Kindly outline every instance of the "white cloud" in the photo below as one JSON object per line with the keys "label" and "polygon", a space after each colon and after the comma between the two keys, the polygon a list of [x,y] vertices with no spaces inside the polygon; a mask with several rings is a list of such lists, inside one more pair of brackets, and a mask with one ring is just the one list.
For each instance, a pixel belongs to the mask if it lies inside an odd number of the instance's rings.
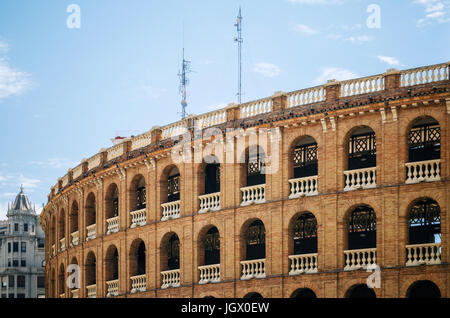
{"label": "white cloud", "polygon": [[450,18],[446,15],[449,11],[450,7],[450,1],[434,0],[415,0],[412,2],[421,5],[425,7],[425,17],[418,20],[417,25],[418,27],[422,27],[432,23],[438,23],[440,24],[450,22]]}
{"label": "white cloud", "polygon": [[365,42],[368,42],[374,39],[370,36],[365,35],[361,35],[359,36],[351,36],[344,39],[344,41],[346,41],[357,44],[361,44]]}
{"label": "white cloud", "polygon": [[8,202],[4,203],[6,202],[0,202],[0,220],[6,220],[7,218],[6,216],[7,212]]}
{"label": "white cloud", "polygon": [[281,68],[275,65],[268,63],[264,62],[254,63],[253,71],[265,77],[275,77],[279,75],[282,71]]}
{"label": "white cloud", "polygon": [[297,32],[302,33],[308,35],[317,34],[318,32],[317,30],[313,29],[310,27],[306,25],[302,24],[298,24],[294,26],[294,30]]}
{"label": "white cloud", "polygon": [[30,192],[32,192],[32,189],[36,188],[38,183],[42,182],[38,179],[34,179],[25,177],[24,175],[20,175],[18,178],[18,182],[17,185],[22,186]]}
{"label": "white cloud", "polygon": [[6,53],[9,49],[9,47],[7,43],[3,42],[0,41],[0,53]]}
{"label": "white cloud", "polygon": [[319,85],[324,84],[329,80],[335,79],[340,81],[360,77],[360,76],[353,72],[346,69],[341,68],[337,67],[323,67],[321,73],[313,82],[314,85]]}
{"label": "white cloud", "polygon": [[392,66],[400,65],[400,63],[395,57],[381,56],[377,56],[377,57],[380,61],[388,64]]}
{"label": "white cloud", "polygon": [[0,100],[6,98],[10,96],[17,96],[22,94],[31,88],[32,83],[30,78],[30,74],[21,71],[13,68],[10,66],[5,57],[0,58]]}

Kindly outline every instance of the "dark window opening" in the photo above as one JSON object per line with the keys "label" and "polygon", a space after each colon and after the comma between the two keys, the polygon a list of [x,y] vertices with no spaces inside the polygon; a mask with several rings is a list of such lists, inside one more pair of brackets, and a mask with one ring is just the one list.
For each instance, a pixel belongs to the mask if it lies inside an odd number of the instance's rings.
{"label": "dark window opening", "polygon": [[146,256],[145,244],[142,242],[141,242],[138,248],[137,255],[137,275],[144,275],[146,272]]}
{"label": "dark window opening", "polygon": [[361,284],[351,288],[347,293],[346,298],[376,298],[376,295],[373,289],[368,287],[366,284]]}
{"label": "dark window opening", "polygon": [[318,165],[317,150],[318,148],[316,143],[310,143],[306,144],[297,146],[294,150],[293,156],[294,178],[302,178],[312,176],[316,176],[318,173]]}
{"label": "dark window opening", "polygon": [[261,221],[257,220],[252,223],[249,227],[247,231],[246,243],[246,260],[250,260],[263,259],[265,258],[265,229],[264,225]]}
{"label": "dark window opening", "polygon": [[441,228],[440,207],[434,200],[428,199],[422,199],[415,203],[410,210],[409,215],[409,244],[413,245],[418,244],[437,243],[441,241]]}
{"label": "dark window opening", "polygon": [[220,192],[220,164],[208,164],[205,169],[205,194],[208,194]]}
{"label": "dark window opening", "polygon": [[168,243],[168,251],[167,249],[168,259],[167,266],[168,270],[175,270],[180,268],[180,261],[179,252],[180,244],[178,236],[175,233],[170,239]]}
{"label": "dark window opening", "polygon": [[[371,131],[366,131],[369,129],[367,128],[360,129],[351,136],[349,141],[348,166],[348,170],[364,169],[365,168],[376,167],[376,142],[375,133]],[[357,133],[361,131],[363,133]]]}
{"label": "dark window opening", "polygon": [[258,147],[257,150],[250,151],[248,158],[247,165],[247,186],[252,186],[261,184],[265,184],[266,180],[265,174],[263,170],[265,166],[265,156],[263,152]]}
{"label": "dark window opening", "polygon": [[168,202],[174,202],[180,200],[180,174],[179,174],[177,169],[175,167],[171,172],[168,179]]}
{"label": "dark window opening", "polygon": [[408,298],[439,298],[441,297],[441,293],[439,289],[433,282],[425,280],[421,281],[419,281],[414,283],[408,290],[407,295]]}
{"label": "dark window opening", "polygon": [[[417,162],[422,161],[435,160],[440,159],[440,147],[441,143],[440,136],[440,127],[438,123],[430,118],[421,120],[421,123],[414,125],[411,129],[409,133],[408,143],[409,147],[409,162]],[[429,123],[422,123],[427,121]]]}
{"label": "dark window opening", "polygon": [[305,254],[317,253],[317,223],[316,219],[313,214],[308,212],[303,214],[299,216],[294,225],[293,233],[294,245],[294,255]]}
{"label": "dark window opening", "polygon": [[220,238],[219,233],[216,227],[214,227],[209,230],[205,236],[204,241],[204,255],[205,259],[204,261],[204,265],[209,265],[220,264]]}
{"label": "dark window opening", "polygon": [[137,210],[145,209],[146,207],[146,187],[144,186],[140,186],[142,187],[138,187],[136,191],[137,201]]}
{"label": "dark window opening", "polygon": [[350,217],[348,237],[348,246],[349,250],[375,248],[376,246],[376,216],[374,211],[371,207],[367,206],[358,206],[352,213]]}

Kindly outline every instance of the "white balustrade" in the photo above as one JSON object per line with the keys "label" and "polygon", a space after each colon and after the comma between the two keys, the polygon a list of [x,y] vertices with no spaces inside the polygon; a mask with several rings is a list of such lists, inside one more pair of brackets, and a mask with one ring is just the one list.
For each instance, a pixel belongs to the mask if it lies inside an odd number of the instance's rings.
{"label": "white balustrade", "polygon": [[375,75],[377,76],[372,76],[342,81],[340,82],[341,88],[340,97],[344,97],[362,94],[370,93],[384,90],[384,79],[383,75]]}
{"label": "white balustrade", "polygon": [[161,205],[162,216],[161,221],[166,221],[170,219],[175,219],[180,217],[181,205],[180,201],[175,201],[173,202],[165,203]]}
{"label": "white balustrade", "polygon": [[220,264],[217,264],[213,265],[198,266],[200,280],[199,278],[199,284],[203,284],[220,282]]}
{"label": "white balustrade", "polygon": [[97,293],[96,284],[92,284],[94,285],[90,285],[86,287],[86,290],[87,298],[95,298],[97,297]]}
{"label": "white balustrade", "polygon": [[407,70],[401,71],[401,86],[403,87],[422,84],[439,81],[445,80],[449,79],[449,63],[442,63],[444,64],[439,64],[428,66],[421,67]]}
{"label": "white balustrade", "polygon": [[106,284],[107,297],[116,296],[118,295],[119,285],[119,280],[117,279],[115,280],[107,281]]}
{"label": "white balustrade", "polygon": [[71,297],[74,298],[79,298],[79,289],[75,289],[71,290]]}
{"label": "white balustrade", "polygon": [[290,188],[290,193],[289,197],[290,199],[297,198],[304,196],[318,195],[318,176],[311,176],[309,177],[299,178],[295,179],[291,179],[289,180]]}
{"label": "white balustrade", "polygon": [[65,298],[65,293],[61,293],[59,296],[59,298]]}
{"label": "white balustrade", "polygon": [[131,149],[132,151],[137,149],[142,148],[150,144],[151,144],[151,134],[147,133],[146,133],[132,139],[131,144]]}
{"label": "white balustrade", "polygon": [[130,277],[131,283],[131,293],[141,292],[145,292],[146,290],[146,274],[144,274],[142,275],[134,276]]}
{"label": "white balustrade", "polygon": [[94,169],[95,168],[99,166],[101,162],[101,158],[100,154],[98,154],[88,159],[88,170]]}
{"label": "white balustrade", "polygon": [[161,131],[162,139],[165,139],[181,135],[187,132],[187,128],[185,127],[186,123],[185,121],[180,121],[163,127],[162,126]]}
{"label": "white balustrade", "polygon": [[317,252],[312,254],[305,254],[293,255],[289,256],[290,264],[290,270],[289,275],[296,275],[304,273],[317,273],[318,271],[317,264],[318,266],[318,262],[317,258],[318,256]]}
{"label": "white balustrade", "polygon": [[243,103],[240,107],[240,118],[246,118],[269,112],[272,110],[272,102],[271,98],[264,98],[266,99],[262,99],[244,104]]}
{"label": "white balustrade", "polygon": [[195,121],[195,124],[198,129],[202,129],[210,127],[216,125],[221,124],[226,122],[227,118],[227,114],[226,109],[221,109],[223,110],[220,110],[204,114],[197,117]]}
{"label": "white balustrade", "polygon": [[242,200],[241,206],[245,206],[250,205],[256,203],[264,203],[265,201],[265,184],[262,184],[258,185],[246,187],[241,188]]}
{"label": "white balustrade", "polygon": [[106,220],[107,226],[107,234],[115,233],[119,231],[119,217],[117,216]]}
{"label": "white balustrade", "polygon": [[119,144],[114,146],[110,148],[106,151],[107,155],[107,159],[105,160],[109,161],[121,156],[124,152],[124,144],[122,143]]}
{"label": "white balustrade", "polygon": [[266,260],[264,259],[260,259],[256,260],[240,261],[241,267],[241,280],[248,280],[254,278],[266,278],[265,265]]}
{"label": "white balustrade", "polygon": [[407,257],[406,266],[428,265],[441,264],[441,243],[429,243],[431,244],[426,244],[406,245],[406,253]]}
{"label": "white balustrade", "polygon": [[86,229],[87,234],[85,235],[87,236],[86,240],[92,240],[96,238],[96,224],[94,224],[87,226]]}
{"label": "white balustrade", "polygon": [[295,91],[287,94],[287,107],[292,107],[304,105],[324,101],[325,99],[325,90],[324,86],[316,86],[318,87],[309,88]]}
{"label": "white balustrade", "polygon": [[211,211],[215,211],[220,210],[220,192],[209,194],[198,196],[199,200],[200,208],[199,213],[205,213]]}
{"label": "white balustrade", "polygon": [[72,179],[75,180],[80,176],[81,176],[83,171],[83,167],[81,164],[79,165],[72,170]]}
{"label": "white balustrade", "polygon": [[180,269],[175,269],[177,270],[173,270],[161,272],[162,280],[162,284],[161,289],[169,288],[170,287],[175,288],[180,286]]}
{"label": "white balustrade", "polygon": [[130,211],[131,221],[131,228],[133,228],[139,226],[144,226],[146,223],[146,208],[138,210],[131,212]]}
{"label": "white balustrade", "polygon": [[372,188],[376,187],[376,167],[369,168],[359,169],[344,171],[345,180],[345,184],[344,191],[348,191],[352,190]]}
{"label": "white balustrade", "polygon": [[79,243],[79,232],[77,231],[72,233],[71,234],[71,245],[73,246],[77,246]]}
{"label": "white balustrade", "polygon": [[344,251],[345,261],[345,265],[344,270],[348,271],[352,270],[365,269],[370,265],[376,265],[376,248],[367,249],[349,250]]}
{"label": "white balustrade", "polygon": [[413,183],[438,181],[441,179],[440,175],[441,159],[436,159],[438,160],[434,160],[415,162],[407,163],[405,164],[407,177],[405,183],[409,184]]}
{"label": "white balustrade", "polygon": [[61,239],[60,240],[60,252],[63,252],[66,248],[66,240],[67,239],[63,238]]}

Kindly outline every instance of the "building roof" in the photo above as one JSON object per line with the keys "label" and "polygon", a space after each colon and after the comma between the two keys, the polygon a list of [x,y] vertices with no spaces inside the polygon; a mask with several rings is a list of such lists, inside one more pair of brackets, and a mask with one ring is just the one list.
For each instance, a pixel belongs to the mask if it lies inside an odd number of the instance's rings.
{"label": "building roof", "polygon": [[11,210],[20,211],[24,211],[28,212],[28,211],[32,210],[32,208],[29,200],[25,193],[23,192],[23,188],[22,186],[19,193],[16,197],[12,207]]}

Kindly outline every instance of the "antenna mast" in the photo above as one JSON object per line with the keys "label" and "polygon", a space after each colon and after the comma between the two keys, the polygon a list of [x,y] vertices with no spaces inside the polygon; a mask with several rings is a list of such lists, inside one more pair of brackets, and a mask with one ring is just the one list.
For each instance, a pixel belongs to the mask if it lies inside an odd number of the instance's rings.
{"label": "antenna mast", "polygon": [[183,53],[182,70],[178,75],[180,78],[180,89],[179,89],[182,96],[181,104],[182,108],[182,112],[181,115],[182,119],[185,119],[186,115],[187,99],[187,90],[186,88],[189,83],[189,78],[188,80],[187,74],[191,72],[190,65],[191,62],[186,60],[185,61],[184,48],[183,46]]}
{"label": "antenna mast", "polygon": [[241,104],[242,98],[242,58],[241,60],[242,52],[242,45],[243,41],[242,34],[242,21],[241,8],[239,8],[239,14],[237,18],[237,22],[235,26],[237,30],[237,38],[235,38],[235,42],[239,43],[238,44],[238,94],[237,92],[238,99],[238,103]]}

